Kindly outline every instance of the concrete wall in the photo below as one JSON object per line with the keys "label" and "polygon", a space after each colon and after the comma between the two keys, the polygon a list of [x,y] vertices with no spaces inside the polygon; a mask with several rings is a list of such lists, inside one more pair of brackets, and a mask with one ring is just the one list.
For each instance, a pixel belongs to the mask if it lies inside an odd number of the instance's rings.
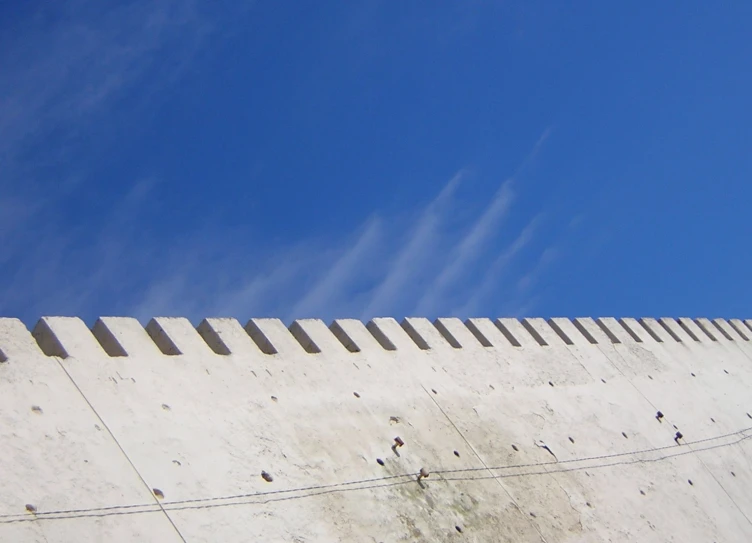
{"label": "concrete wall", "polygon": [[185,319],[157,318],[144,328],[131,318],[101,318],[91,330],[77,318],[43,318],[31,333],[19,320],[0,318],[0,542],[156,541],[161,542],[322,541],[426,541],[593,542],[611,541],[752,542],[752,329],[752,321],[645,319],[460,320],[377,319],[365,325],[358,321],[297,321],[288,329],[278,320],[253,319],[244,327],[232,319],[207,319],[196,329]]}

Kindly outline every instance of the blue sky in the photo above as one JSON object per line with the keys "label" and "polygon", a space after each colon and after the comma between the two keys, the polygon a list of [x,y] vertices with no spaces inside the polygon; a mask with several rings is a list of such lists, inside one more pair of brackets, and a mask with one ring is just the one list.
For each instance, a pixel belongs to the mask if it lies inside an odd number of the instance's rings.
{"label": "blue sky", "polygon": [[320,318],[391,316],[665,316],[750,317],[752,305],[752,213],[752,69],[752,2],[625,3],[457,0],[436,2],[159,0],[119,2],[72,1],[68,2],[0,2],[0,313],[32,323],[41,315],[78,315],[90,323],[99,315],[183,315],[195,322],[206,316]]}

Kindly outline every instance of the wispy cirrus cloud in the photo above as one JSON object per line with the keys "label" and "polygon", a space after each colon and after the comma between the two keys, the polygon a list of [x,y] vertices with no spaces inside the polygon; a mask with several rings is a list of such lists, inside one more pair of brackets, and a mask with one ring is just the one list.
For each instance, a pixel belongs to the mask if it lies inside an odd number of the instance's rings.
{"label": "wispy cirrus cloud", "polygon": [[478,286],[471,291],[466,297],[463,304],[454,309],[451,314],[455,315],[470,316],[477,314],[483,306],[483,301],[493,294],[494,290],[498,289],[500,284],[507,284],[509,269],[515,259],[531,242],[544,216],[540,214],[534,217],[519,233],[512,243],[502,249],[501,253],[496,257],[486,269]]}
{"label": "wispy cirrus cloud", "polygon": [[364,275],[363,268],[379,251],[378,245],[383,232],[383,221],[377,217],[367,221],[352,246],[338,256],[326,273],[316,281],[297,303],[293,305],[288,318],[302,318],[316,316],[320,317],[327,307],[342,307],[346,302],[346,298],[352,295],[353,283]]}
{"label": "wispy cirrus cloud", "polygon": [[[206,316],[275,316],[287,319],[302,317],[357,317],[455,314],[463,317],[489,311],[488,301],[514,284],[522,297],[534,298],[528,286],[544,274],[546,266],[517,261],[540,235],[540,220],[534,217],[517,232],[508,217],[518,194],[526,190],[520,182],[548,139],[552,129],[546,129],[513,173],[489,195],[488,204],[462,201],[462,188],[471,178],[467,171],[456,172],[426,203],[411,203],[390,216],[376,210],[359,224],[341,225],[352,234],[325,239],[309,234],[284,247],[248,250],[254,243],[243,234],[197,227],[185,230],[164,245],[138,227],[153,209],[160,178],[146,176],[121,189],[122,197],[111,205],[95,228],[79,226],[66,212],[66,204],[85,194],[89,183],[84,157],[88,148],[80,140],[108,133],[98,123],[113,106],[127,99],[154,107],[159,90],[173,82],[213,38],[231,32],[239,4],[221,5],[200,0],[136,0],[107,9],[92,0],[77,0],[63,4],[50,4],[23,22],[20,33],[0,38],[0,159],[4,174],[0,179],[0,271],[4,280],[0,311],[15,315],[20,307],[27,314],[131,314],[145,321],[155,315],[185,315],[196,321]],[[501,274],[509,275],[510,282],[499,283]]]}
{"label": "wispy cirrus cloud", "polygon": [[[367,320],[376,316],[405,316],[410,314],[434,317],[441,313],[465,317],[494,311],[502,314],[533,306],[538,296],[530,288],[543,274],[557,254],[554,246],[544,247],[539,254],[514,267],[515,262],[531,246],[543,223],[543,213],[536,214],[516,232],[511,226],[500,230],[500,225],[514,203],[515,185],[540,149],[551,130],[546,130],[511,177],[499,185],[497,191],[472,219],[457,223],[456,216],[464,204],[460,198],[462,184],[468,177],[467,171],[460,171],[449,179],[434,197],[422,207],[405,209],[402,216],[384,216],[376,213],[356,229],[357,233],[349,239],[331,240],[301,239],[300,244],[263,259],[265,264],[250,267],[241,253],[227,255],[212,266],[174,263],[165,269],[166,276],[155,283],[136,311],[142,319],[169,311],[200,319],[210,307],[212,314],[245,318],[255,315],[283,316],[288,320],[305,317],[334,318],[352,317]],[[208,296],[206,302],[185,295],[189,287]],[[507,307],[489,308],[488,300],[508,299]],[[227,278],[222,270],[245,269],[246,273]],[[207,258],[195,257],[192,262],[206,262]],[[201,276],[210,278],[214,285],[202,280]],[[188,247],[183,258],[192,251]],[[524,185],[515,190],[524,191]]]}
{"label": "wispy cirrus cloud", "polygon": [[97,147],[91,142],[116,138],[117,130],[110,130],[118,118],[113,111],[130,112],[159,105],[161,91],[175,82],[208,45],[233,32],[239,15],[247,9],[248,2],[209,2],[205,0],[135,0],[125,3],[105,4],[91,0],[73,0],[65,2],[44,2],[19,8],[19,14],[0,36],[0,170],[0,195],[3,207],[10,205],[21,211],[3,222],[0,236],[27,231],[41,212],[48,221],[59,213],[60,200],[84,192],[88,184],[101,181],[87,179],[87,156]]}
{"label": "wispy cirrus cloud", "polygon": [[443,297],[447,289],[451,287],[461,280],[468,267],[472,265],[484,253],[485,246],[508,211],[513,201],[512,180],[507,180],[502,184],[490,203],[471,227],[467,233],[454,248],[448,261],[423,294],[413,312],[418,315],[429,314],[434,314],[444,301]]}
{"label": "wispy cirrus cloud", "polygon": [[545,248],[540,254],[533,268],[523,275],[517,280],[517,289],[521,292],[525,292],[529,290],[544,272],[559,256],[559,249],[555,246],[551,246]]}
{"label": "wispy cirrus cloud", "polygon": [[[515,182],[533,162],[552,132],[552,126],[544,130],[511,177],[502,182],[493,198],[467,232],[455,246],[447,262],[421,297],[413,313],[419,315],[427,314],[433,315],[441,308],[446,311],[446,302],[445,295],[449,289],[457,291],[457,283],[467,278],[466,270],[487,254],[489,241],[494,237],[499,235],[499,227],[512,206],[515,195]],[[493,285],[492,281],[497,278],[516,255],[531,241],[538,218],[524,228],[516,240],[491,265],[480,286],[466,301],[460,310],[453,314],[473,314],[483,296],[488,294]]]}
{"label": "wispy cirrus cloud", "polygon": [[424,209],[415,223],[408,226],[409,234],[402,245],[389,260],[389,268],[382,280],[376,285],[370,298],[362,313],[363,318],[387,313],[394,308],[397,297],[401,296],[406,285],[423,271],[425,264],[436,250],[440,225],[464,176],[464,172],[459,172],[446,183],[439,193]]}
{"label": "wispy cirrus cloud", "polygon": [[155,180],[135,179],[131,186],[111,187],[123,197],[114,203],[101,223],[84,231],[69,210],[88,195],[92,186],[108,182],[104,179],[90,179],[87,168],[98,141],[116,138],[117,130],[111,130],[119,105],[128,102],[123,112],[158,106],[161,91],[175,82],[208,44],[231,32],[248,3],[210,2],[203,0],[138,0],[108,5],[92,0],[73,0],[69,2],[47,2],[20,6],[9,28],[14,31],[0,33],[0,227],[0,276],[4,282],[0,297],[0,312],[15,314],[20,306],[30,313],[39,308],[62,308],[65,313],[78,312],[105,290],[123,292],[126,284],[132,286],[140,273],[121,274],[114,264],[123,254],[136,267],[149,259],[139,245],[135,222]]}
{"label": "wispy cirrus cloud", "polygon": [[74,0],[70,2],[39,4],[36,12],[20,19],[14,33],[8,33],[0,41],[0,104],[0,156],[12,162],[23,162],[26,147],[36,148],[40,138],[73,138],[91,121],[91,117],[137,85],[142,98],[174,76],[197,52],[214,29],[214,14],[204,12],[205,5],[197,1],[173,0],[137,1],[108,6],[89,0]]}
{"label": "wispy cirrus cloud", "polygon": [[[531,288],[555,258],[555,248],[546,248],[531,261],[515,264],[541,231],[542,213],[531,218],[518,233],[506,227],[504,239],[514,236],[505,246],[496,234],[496,226],[512,202],[509,184],[503,184],[474,220],[457,223],[462,183],[468,174],[460,172],[449,179],[434,198],[422,207],[404,209],[399,217],[375,214],[355,228],[352,236],[335,239],[302,238],[295,244],[261,254],[244,250],[249,244],[225,241],[217,251],[216,239],[228,237],[228,232],[205,231],[189,234],[165,247],[134,243],[133,222],[149,199],[156,180],[142,180],[113,213],[111,222],[94,241],[95,252],[112,256],[99,259],[86,278],[70,282],[54,294],[68,314],[94,305],[93,300],[109,300],[110,312],[135,316],[144,322],[156,315],[184,315],[196,322],[207,316],[233,316],[242,320],[254,316],[274,316],[290,320],[303,317],[368,319],[386,315],[399,318],[415,313],[411,310],[443,288],[453,296],[438,298],[423,315],[433,317],[443,315],[469,316],[508,314],[534,304],[538,294]],[[64,250],[50,262],[51,269],[62,269]],[[113,285],[121,289],[113,295]],[[498,299],[508,300],[499,307]]]}

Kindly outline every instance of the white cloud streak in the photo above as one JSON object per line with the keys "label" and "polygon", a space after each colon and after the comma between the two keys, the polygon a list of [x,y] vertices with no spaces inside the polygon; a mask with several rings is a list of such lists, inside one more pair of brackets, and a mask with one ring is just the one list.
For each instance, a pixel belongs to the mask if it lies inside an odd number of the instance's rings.
{"label": "white cloud streak", "polygon": [[[220,8],[222,1],[210,4],[204,0],[134,0],[126,3],[108,4],[91,0],[40,3],[14,22],[14,31],[0,35],[0,167],[0,208],[13,201],[13,207],[23,211],[3,220],[1,237],[17,238],[19,246],[5,251],[24,249],[26,237],[41,223],[39,217],[43,215],[45,225],[61,217],[60,200],[86,190],[88,162],[84,153],[92,151],[88,142],[114,139],[116,131],[110,130],[117,111],[132,112],[159,105],[159,93],[175,81],[208,43],[217,41],[220,28],[223,36],[234,28],[228,22],[244,10],[247,3],[239,2],[229,11]],[[35,239],[41,234],[33,231]]]}
{"label": "white cloud streak", "polygon": [[[63,225],[65,211],[59,208],[62,195],[74,195],[88,183],[84,164],[61,180],[58,166],[66,161],[70,150],[80,150],[78,138],[97,132],[102,116],[136,89],[142,103],[155,104],[154,95],[177,78],[210,38],[231,32],[236,7],[219,14],[208,8],[216,5],[200,0],[137,0],[110,8],[92,0],[77,0],[49,5],[25,23],[17,35],[0,37],[0,165],[5,173],[0,180],[0,265],[21,262],[7,272],[0,311],[7,307],[26,307],[30,313],[84,314],[105,307],[107,313],[130,314],[144,321],[156,315],[184,315],[196,321],[206,316],[352,317],[396,316],[412,307],[424,314],[447,309],[444,294],[450,290],[459,298],[468,299],[462,311],[480,310],[487,296],[502,287],[497,278],[532,239],[539,220],[535,218],[489,267],[479,288],[466,278],[483,273],[477,264],[492,257],[500,224],[510,210],[517,188],[513,181],[531,165],[552,131],[545,131],[508,181],[502,183],[478,219],[459,228],[467,233],[458,240],[443,228],[453,221],[464,171],[453,176],[424,208],[404,206],[411,219],[375,215],[360,225],[353,239],[316,240],[309,237],[274,252],[248,252],[249,243],[224,242],[217,250],[217,237],[227,238],[227,232],[187,232],[164,248],[138,229],[139,220],[149,208],[158,179],[139,179],[123,199],[114,206],[94,234]],[[537,275],[517,279],[518,286],[531,285]]]}
{"label": "white cloud streak", "polygon": [[376,246],[382,234],[382,221],[378,218],[373,218],[367,222],[354,244],[350,247],[339,257],[326,274],[317,281],[311,290],[307,292],[299,302],[294,305],[289,318],[302,318],[320,316],[325,307],[343,306],[343,299],[347,294],[348,288],[356,276],[361,273],[362,266],[372,258],[375,253]]}
{"label": "white cloud streak", "polygon": [[[193,56],[211,30],[210,18],[203,17],[196,1],[165,0],[137,1],[106,7],[89,0],[75,0],[70,2],[49,4],[41,8],[35,15],[21,22],[17,32],[3,39],[0,56],[0,104],[0,157],[9,160],[24,152],[24,146],[37,144],[37,138],[54,134],[73,136],[82,129],[81,124],[137,84],[140,91],[160,85]],[[169,47],[170,56],[161,54]]]}
{"label": "white cloud streak", "polygon": [[375,288],[368,304],[362,313],[362,318],[370,318],[374,316],[385,315],[392,309],[406,284],[418,274],[425,262],[429,257],[437,239],[439,227],[444,219],[444,214],[465,173],[460,171],[446,184],[435,199],[426,207],[408,239],[389,266],[389,270],[385,277]]}
{"label": "white cloud streak", "polygon": [[[438,263],[445,263],[452,236],[441,228],[453,218],[456,193],[463,175],[457,174],[406,228],[396,217],[375,216],[365,222],[352,239],[316,240],[304,237],[294,246],[282,247],[277,253],[246,251],[254,242],[234,243],[230,240],[215,250],[217,236],[228,234],[207,231],[172,240],[170,246],[139,245],[133,232],[139,212],[152,197],[153,180],[143,180],[117,208],[112,210],[110,223],[92,242],[89,256],[96,254],[96,264],[82,277],[64,273],[66,258],[79,258],[66,254],[66,244],[45,247],[48,265],[34,267],[46,271],[35,283],[60,274],[54,285],[43,286],[54,291],[55,304],[44,303],[43,307],[65,307],[64,313],[82,313],[104,300],[109,313],[132,315],[144,322],[157,315],[183,315],[196,323],[206,316],[232,316],[242,319],[269,315],[289,319],[309,317],[325,318],[358,317],[369,319],[380,314],[401,317],[401,311],[424,298],[432,287],[425,278],[435,272]],[[451,314],[466,317],[487,306],[488,300],[500,290],[523,296],[522,302],[534,297],[526,289],[543,270],[548,257],[542,257],[540,265],[525,276],[512,276],[508,282],[498,280],[505,274],[511,274],[510,263],[529,245],[540,225],[540,217],[535,217],[489,266],[480,267],[497,244],[491,244],[459,268],[448,267],[457,285],[455,295],[468,302]],[[466,278],[481,273],[483,280],[480,286]],[[473,246],[464,236],[456,245]],[[439,304],[439,311],[452,308]],[[472,232],[477,221],[469,225]]]}
{"label": "white cloud streak", "polygon": [[413,313],[417,315],[434,314],[443,301],[443,296],[447,289],[461,279],[469,266],[480,257],[489,239],[495,232],[499,224],[509,210],[513,200],[512,180],[507,180],[502,184],[491,202],[472,227],[455,248],[448,263],[434,280],[419,301]]}
{"label": "white cloud streak", "polygon": [[517,280],[517,290],[521,293],[528,291],[534,284],[542,274],[559,256],[559,251],[555,246],[550,246],[543,250],[539,256],[537,261],[532,269]]}
{"label": "white cloud streak", "polygon": [[532,241],[542,219],[542,215],[538,215],[529,222],[518,235],[513,242],[500,253],[486,270],[480,285],[472,291],[464,305],[454,310],[452,314],[457,316],[466,317],[476,316],[482,305],[483,301],[503,284],[501,280],[505,277],[512,262]]}
{"label": "white cloud streak", "polygon": [[[86,141],[112,137],[110,113],[157,106],[159,102],[157,95],[176,80],[205,47],[234,30],[248,2],[229,4],[199,0],[136,0],[118,4],[105,4],[91,0],[72,0],[68,2],[46,2],[28,8],[13,22],[14,32],[0,34],[0,230],[0,263],[4,284],[0,297],[0,312],[21,306],[27,311],[60,311],[70,314],[90,308],[92,300],[121,293],[143,280],[146,271],[138,268],[153,258],[156,247],[143,248],[133,241],[143,234],[137,230],[136,217],[143,213],[133,204],[144,205],[153,180],[137,180],[124,200],[115,204],[108,217],[85,233],[75,226],[76,218],[69,216],[66,203],[77,199],[87,188]],[[124,109],[119,106],[127,98],[128,104]]]}
{"label": "white cloud streak", "polygon": [[518,318],[529,317],[534,309],[539,303],[541,299],[541,293],[532,288],[540,279],[555,260],[559,257],[560,251],[558,247],[552,245],[544,249],[538,256],[531,268],[513,281],[514,288],[509,289],[509,300],[505,303],[506,315]]}
{"label": "white cloud streak", "polygon": [[[499,225],[509,211],[514,199],[514,185],[517,178],[532,164],[552,132],[552,127],[548,126],[543,132],[511,177],[502,182],[494,197],[466,234],[455,247],[446,265],[423,294],[414,311],[418,315],[434,315],[439,308],[445,304],[445,293],[465,277],[465,273],[485,252],[487,243],[498,230]],[[497,274],[502,271],[498,268],[502,263],[508,264],[521,248],[514,249],[517,242],[524,239],[527,244],[527,236],[532,234],[532,222],[522,233],[520,238],[515,242],[502,260],[497,260],[492,266]],[[477,304],[478,296],[473,296],[464,309],[469,310]],[[487,292],[490,288],[490,284],[486,283],[480,290]]]}

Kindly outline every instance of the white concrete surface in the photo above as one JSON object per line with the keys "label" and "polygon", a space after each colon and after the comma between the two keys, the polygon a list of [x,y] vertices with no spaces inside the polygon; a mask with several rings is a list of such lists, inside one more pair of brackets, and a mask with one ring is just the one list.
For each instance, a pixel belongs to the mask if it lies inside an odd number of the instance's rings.
{"label": "white concrete surface", "polygon": [[[208,319],[195,328],[184,318],[156,318],[145,328],[131,318],[102,318],[89,330],[79,318],[43,318],[31,332],[16,319],[0,319],[0,542],[152,541],[225,542],[267,541],[320,542],[466,541],[487,542],[752,542],[752,321],[713,319],[551,319],[404,320],[376,319],[372,322],[300,320],[288,328],[274,319],[253,319],[244,326],[232,319]],[[417,480],[422,467],[430,475]]]}

